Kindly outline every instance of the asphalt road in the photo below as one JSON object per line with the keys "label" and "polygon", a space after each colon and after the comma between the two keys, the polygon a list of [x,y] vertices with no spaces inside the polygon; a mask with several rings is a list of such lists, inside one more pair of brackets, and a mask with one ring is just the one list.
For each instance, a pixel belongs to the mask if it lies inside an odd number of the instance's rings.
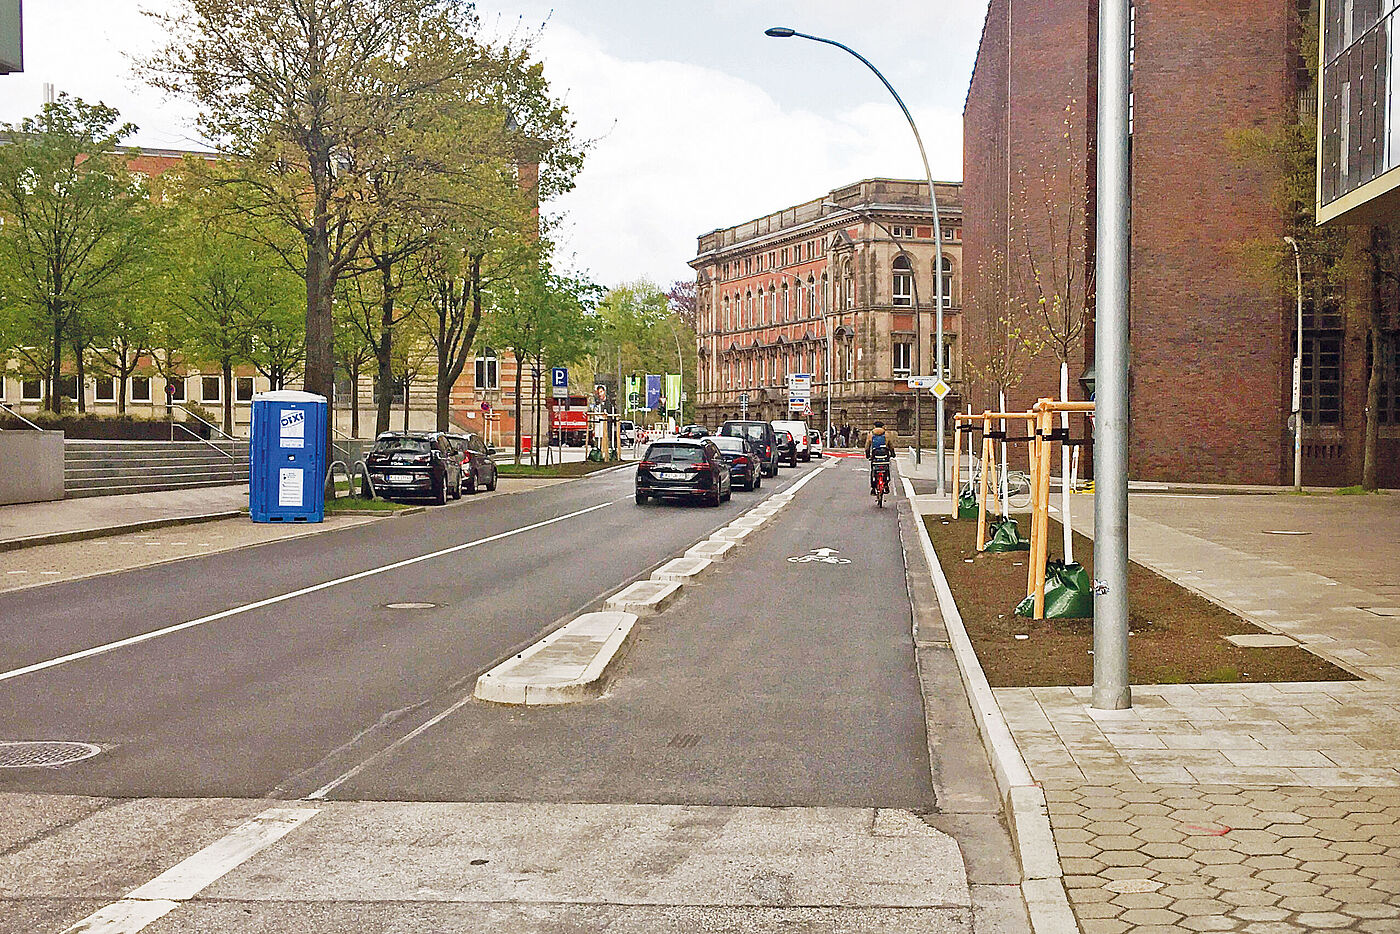
{"label": "asphalt road", "polygon": [[[351,800],[447,800],[880,807],[927,811],[935,807],[896,508],[876,509],[868,494],[864,461],[833,460],[772,520],[748,538],[733,558],[685,589],[681,603],[641,623],[608,696],[587,704],[529,709],[475,701],[335,789],[333,797]],[[830,560],[796,561],[816,549],[831,549]]]}
{"label": "asphalt road", "polygon": [[[525,494],[491,498],[333,532],[128,572],[0,594],[0,740],[77,740],[102,745],[101,756],[58,770],[0,770],[0,789],[126,796],[299,796],[407,732],[467,691],[480,672],[716,529],[761,497],[793,483],[806,467],[719,507],[637,507],[631,500],[631,471],[623,469]],[[101,654],[6,678],[17,669],[243,607],[242,612]],[[471,546],[375,574],[379,568],[465,545]],[[429,609],[389,609],[397,602],[434,603]]]}

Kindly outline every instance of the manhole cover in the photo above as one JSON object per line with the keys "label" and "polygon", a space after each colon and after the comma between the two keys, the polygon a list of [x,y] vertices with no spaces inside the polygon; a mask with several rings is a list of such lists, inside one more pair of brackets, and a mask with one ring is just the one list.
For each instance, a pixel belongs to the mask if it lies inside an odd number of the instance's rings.
{"label": "manhole cover", "polygon": [[1136,878],[1131,878],[1111,881],[1105,885],[1106,889],[1119,894],[1139,894],[1150,893],[1163,886],[1162,882],[1150,879]]}
{"label": "manhole cover", "polygon": [[27,742],[0,742],[0,768],[24,768],[61,766],[96,756],[101,750],[98,746],[83,742],[50,741],[40,742],[31,741]]}
{"label": "manhole cover", "polygon": [[397,602],[385,604],[386,608],[393,609],[403,609],[414,610],[435,608],[437,604],[426,602]]}

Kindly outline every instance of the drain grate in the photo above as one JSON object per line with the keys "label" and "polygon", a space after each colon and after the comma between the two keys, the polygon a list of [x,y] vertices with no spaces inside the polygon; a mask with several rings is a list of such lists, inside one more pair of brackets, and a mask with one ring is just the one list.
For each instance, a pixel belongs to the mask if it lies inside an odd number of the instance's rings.
{"label": "drain grate", "polygon": [[0,768],[28,768],[61,766],[96,756],[102,749],[90,743],[62,741],[26,741],[22,742],[0,742]]}
{"label": "drain grate", "polygon": [[674,748],[689,749],[697,746],[701,738],[700,734],[677,734],[668,742],[667,747]]}

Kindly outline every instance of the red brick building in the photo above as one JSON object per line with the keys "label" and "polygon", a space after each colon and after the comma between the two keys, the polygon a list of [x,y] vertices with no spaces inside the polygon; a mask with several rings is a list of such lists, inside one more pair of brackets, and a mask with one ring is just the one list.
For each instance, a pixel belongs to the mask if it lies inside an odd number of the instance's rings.
{"label": "red brick building", "polygon": [[[787,375],[808,373],[812,378],[810,426],[825,428],[830,397],[831,424],[865,430],[881,419],[905,445],[914,435],[914,397],[907,378],[934,372],[934,242],[927,182],[879,178],[840,187],[823,196],[747,222],[699,236],[697,255],[689,264],[697,271],[698,350],[696,419],[713,427],[728,418],[788,418]],[[940,182],[936,190],[944,240],[945,350],[955,394],[958,386],[957,343],[963,249],[960,185]],[[934,442],[934,399],[926,393],[921,420],[925,446]],[[922,325],[915,327],[916,299]]]}
{"label": "red brick building", "polygon": [[[1307,79],[1298,58],[1299,0],[1251,0],[1227,5],[1180,0],[1137,0],[1133,9],[1130,468],[1133,479],[1273,483],[1291,480],[1291,377],[1294,348],[1294,297],[1267,283],[1247,254],[1251,244],[1277,244],[1282,256],[1285,225],[1272,194],[1280,175],[1267,160],[1246,154],[1236,142],[1241,129],[1277,130],[1295,119]],[[1092,314],[1097,3],[1093,0],[991,0],[964,113],[965,206],[969,297],[964,330],[979,333],[997,261],[1004,263],[1011,296],[1036,301],[1027,268],[1036,251],[1069,249],[1082,267],[1083,299]],[[1307,483],[1348,483],[1359,473],[1364,401],[1347,375],[1366,365],[1350,347],[1346,322],[1310,315],[1304,338],[1304,478]],[[1016,408],[1057,391],[1058,359],[1046,351],[1026,368],[1025,379],[1009,394]],[[1069,358],[1072,379],[1080,376],[1092,357],[1092,324]],[[991,387],[973,386],[969,398],[981,406]],[[1393,452],[1389,483],[1400,482]]]}

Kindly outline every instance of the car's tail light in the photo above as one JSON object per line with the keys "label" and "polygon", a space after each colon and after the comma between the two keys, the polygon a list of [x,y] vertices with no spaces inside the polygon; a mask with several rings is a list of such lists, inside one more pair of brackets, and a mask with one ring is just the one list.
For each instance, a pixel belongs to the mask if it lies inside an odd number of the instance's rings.
{"label": "car's tail light", "polygon": [[655,467],[655,463],[650,461],[644,460],[639,463],[639,468],[643,468],[648,469]]}
{"label": "car's tail light", "polygon": [[694,465],[693,469],[699,472],[710,472],[712,468],[709,463],[701,463]]}
{"label": "car's tail light", "polygon": [[748,461],[747,457],[743,456],[738,457],[734,458],[733,463],[737,465],[747,465]]}

